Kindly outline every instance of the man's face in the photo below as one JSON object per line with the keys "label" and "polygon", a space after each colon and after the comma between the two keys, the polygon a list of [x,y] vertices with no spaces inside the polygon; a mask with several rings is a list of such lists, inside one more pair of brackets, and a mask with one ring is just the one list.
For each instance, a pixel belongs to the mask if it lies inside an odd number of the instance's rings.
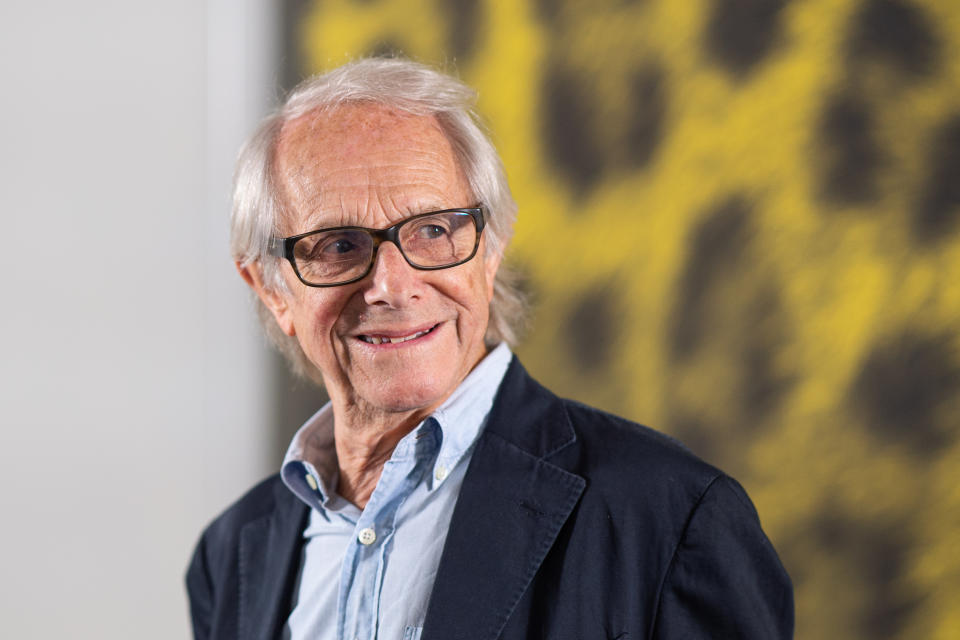
{"label": "man's face", "polygon": [[[372,272],[361,281],[336,287],[314,288],[301,284],[286,261],[281,267],[290,293],[260,293],[285,333],[296,336],[308,358],[321,370],[328,393],[343,410],[363,412],[414,412],[421,418],[441,403],[485,354],[484,337],[499,255],[485,256],[483,241],[474,259],[462,265],[437,271],[416,270],[407,264],[394,243],[381,243]],[[284,237],[321,228],[349,225],[380,229],[416,214],[442,209],[470,207],[477,204],[448,142],[433,118],[412,116],[369,104],[344,106],[323,114],[310,114],[287,124],[279,137],[276,172],[286,214],[280,225]],[[411,338],[400,342],[368,340],[372,338]]]}

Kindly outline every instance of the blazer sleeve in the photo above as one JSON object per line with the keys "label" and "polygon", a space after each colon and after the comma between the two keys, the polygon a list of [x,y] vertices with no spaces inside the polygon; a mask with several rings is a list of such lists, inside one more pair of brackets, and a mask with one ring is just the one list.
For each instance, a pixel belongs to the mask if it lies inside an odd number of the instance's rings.
{"label": "blazer sleeve", "polygon": [[778,640],[793,638],[794,614],[792,587],[788,576],[770,542],[762,531],[756,511],[742,487],[731,478],[721,474],[711,483],[690,516],[663,583],[652,637],[658,640],[723,638]]}

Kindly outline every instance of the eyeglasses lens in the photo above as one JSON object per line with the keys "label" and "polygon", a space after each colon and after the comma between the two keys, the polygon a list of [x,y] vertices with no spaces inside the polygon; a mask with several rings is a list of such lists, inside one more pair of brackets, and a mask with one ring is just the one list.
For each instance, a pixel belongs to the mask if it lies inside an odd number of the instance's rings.
{"label": "eyeglasses lens", "polygon": [[369,262],[372,251],[373,241],[371,236],[363,230],[347,229],[344,230],[327,231],[307,236],[297,241],[294,247],[294,256],[298,270],[302,278],[310,282],[321,284],[345,281],[362,274]]}
{"label": "eyeglasses lens", "polygon": [[419,266],[430,267],[439,267],[454,264],[467,258],[473,252],[476,241],[476,228],[472,217],[468,214],[456,212],[439,214],[411,219],[399,229],[399,239],[401,248],[408,260]]}

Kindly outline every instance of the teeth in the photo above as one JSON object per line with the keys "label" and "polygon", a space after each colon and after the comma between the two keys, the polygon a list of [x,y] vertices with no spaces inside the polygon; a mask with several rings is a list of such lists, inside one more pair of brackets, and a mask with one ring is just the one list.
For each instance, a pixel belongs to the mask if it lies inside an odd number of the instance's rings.
{"label": "teeth", "polygon": [[428,333],[433,329],[430,329],[422,331],[403,337],[393,338],[387,337],[369,336],[365,335],[361,336],[364,341],[375,345],[379,345],[389,341],[392,344],[397,344],[417,338],[418,338]]}
{"label": "teeth", "polygon": [[416,333],[406,337],[396,338],[391,338],[389,339],[392,344],[396,344],[407,341],[412,339],[417,338],[427,333],[427,331],[422,331],[417,333]]}

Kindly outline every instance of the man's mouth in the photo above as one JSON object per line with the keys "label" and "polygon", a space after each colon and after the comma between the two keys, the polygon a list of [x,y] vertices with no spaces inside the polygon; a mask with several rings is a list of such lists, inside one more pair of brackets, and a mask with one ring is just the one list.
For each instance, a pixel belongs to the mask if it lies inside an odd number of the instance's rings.
{"label": "man's mouth", "polygon": [[393,344],[398,344],[419,338],[432,332],[438,325],[406,335],[396,336],[391,336],[379,334],[362,334],[357,337],[368,344],[379,345],[388,343]]}

